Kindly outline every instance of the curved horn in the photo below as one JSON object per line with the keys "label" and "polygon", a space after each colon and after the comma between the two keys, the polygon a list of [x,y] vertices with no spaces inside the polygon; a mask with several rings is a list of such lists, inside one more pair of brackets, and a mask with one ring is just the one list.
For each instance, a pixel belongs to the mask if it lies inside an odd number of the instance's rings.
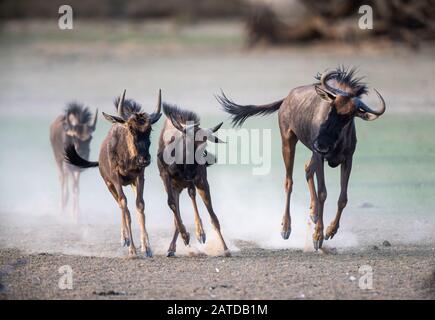
{"label": "curved horn", "polygon": [[153,124],[159,120],[161,116],[161,108],[162,104],[161,95],[161,89],[159,89],[159,92],[158,99],[156,107],[155,112],[150,115],[150,120],[151,124]]}
{"label": "curved horn", "polygon": [[213,133],[217,132],[219,130],[223,124],[223,122],[220,123],[214,127],[209,129],[207,130],[209,130]]}
{"label": "curved horn", "polygon": [[97,107],[95,114],[94,120],[92,126],[91,124],[91,128],[94,132],[95,131],[98,117],[98,109]]}
{"label": "curved horn", "polygon": [[379,110],[373,110],[365,104],[359,99],[357,99],[357,107],[363,110],[368,113],[372,114],[378,117],[379,116],[380,116],[384,113],[386,109],[386,105],[385,101],[380,93],[375,89],[374,90],[378,97],[381,103],[381,106]]}
{"label": "curved horn", "polygon": [[320,84],[327,90],[334,94],[339,95],[348,96],[348,93],[337,88],[332,87],[328,85],[327,81],[329,81],[332,77],[340,74],[340,72],[335,70],[334,70],[327,72],[323,73],[320,80]]}
{"label": "curved horn", "polygon": [[122,117],[124,116],[123,107],[124,102],[125,98],[126,90],[125,88],[121,97],[118,102],[117,111],[118,111],[118,115]]}

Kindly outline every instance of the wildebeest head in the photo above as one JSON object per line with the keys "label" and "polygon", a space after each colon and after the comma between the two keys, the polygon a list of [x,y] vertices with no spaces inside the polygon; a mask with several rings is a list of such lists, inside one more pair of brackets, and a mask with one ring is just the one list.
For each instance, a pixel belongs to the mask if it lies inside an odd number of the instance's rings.
{"label": "wildebeest head", "polygon": [[132,100],[126,100],[125,97],[126,90],[124,90],[122,96],[116,100],[117,111],[118,115],[116,116],[107,114],[103,112],[104,117],[110,122],[119,124],[125,127],[128,135],[127,140],[127,145],[130,155],[137,162],[135,163],[139,168],[143,168],[149,165],[151,159],[149,151],[150,143],[150,134],[152,129],[152,125],[158,121],[161,116],[161,91],[159,90],[157,105],[154,113],[149,114],[141,110],[141,106]]}
{"label": "wildebeest head", "polygon": [[170,150],[172,159],[176,160],[168,165],[169,172],[173,177],[182,179],[186,181],[191,181],[197,176],[197,169],[199,165],[209,165],[215,162],[215,158],[206,151],[207,141],[218,143],[224,142],[214,135],[222,126],[222,122],[211,128],[204,129],[200,127],[199,120],[195,113],[188,111],[182,110],[174,106],[164,103],[163,108],[165,113],[178,133],[171,136],[171,145],[169,149],[165,149],[163,152]]}
{"label": "wildebeest head", "polygon": [[[325,122],[321,124],[318,136],[314,139],[313,149],[322,154],[327,154],[335,148],[338,142],[343,129],[351,122],[354,117],[359,117],[365,120],[370,121],[375,120],[385,112],[386,106],[384,99],[376,89],[374,89],[381,103],[381,107],[377,110],[373,110],[364,103],[360,97],[367,92],[367,86],[361,82],[361,78],[354,78],[355,69],[347,70],[341,68],[322,74],[319,85],[315,85],[315,90],[319,96],[330,104],[330,110],[327,118]],[[328,84],[328,81],[333,81],[335,85]]]}
{"label": "wildebeest head", "polygon": [[65,141],[66,145],[73,144],[80,155],[86,159],[89,157],[90,147],[90,143],[92,139],[92,133],[95,131],[98,117],[98,108],[96,111],[93,119],[88,107],[85,107],[81,104],[74,102],[68,104],[65,113],[65,118],[63,124],[67,141]]}

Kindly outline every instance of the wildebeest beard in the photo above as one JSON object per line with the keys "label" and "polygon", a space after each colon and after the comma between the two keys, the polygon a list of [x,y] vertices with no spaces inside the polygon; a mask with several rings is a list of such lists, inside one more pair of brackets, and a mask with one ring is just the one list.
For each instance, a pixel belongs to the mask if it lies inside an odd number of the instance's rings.
{"label": "wildebeest beard", "polygon": [[325,158],[332,154],[338,145],[342,130],[349,124],[352,119],[352,116],[347,116],[339,115],[334,107],[331,107],[331,111],[329,112],[327,120],[323,123],[320,127],[319,133],[317,137],[314,141],[314,149],[325,156]]}
{"label": "wildebeest beard", "polygon": [[65,145],[74,145],[76,150],[80,156],[87,160],[88,160],[90,152],[90,143],[92,139],[90,138],[87,140],[83,141],[75,137],[69,136],[71,135],[66,135],[65,141]]}

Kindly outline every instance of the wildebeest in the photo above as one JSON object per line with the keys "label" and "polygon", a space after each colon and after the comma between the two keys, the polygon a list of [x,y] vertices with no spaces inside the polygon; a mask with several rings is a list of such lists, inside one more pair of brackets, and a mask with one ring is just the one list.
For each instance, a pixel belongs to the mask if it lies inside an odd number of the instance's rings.
{"label": "wildebeest", "polygon": [[99,167],[100,173],[109,190],[117,202],[121,210],[121,243],[125,246],[129,246],[129,256],[137,255],[133,240],[131,226],[131,219],[127,204],[127,200],[123,190],[123,186],[131,185],[136,195],[136,207],[141,233],[141,250],[150,258],[152,254],[145,225],[144,204],[143,196],[144,186],[144,170],[150,163],[151,158],[149,153],[150,141],[150,134],[152,130],[152,125],[158,121],[161,116],[161,94],[159,90],[158,102],[154,113],[148,114],[142,111],[142,107],[132,99],[125,100],[125,89],[122,96],[115,101],[118,115],[116,116],[103,113],[104,117],[113,124],[107,136],[101,146],[98,162],[90,162],[80,157],[73,146],[69,146],[65,152],[65,157],[68,162],[81,168]]}
{"label": "wildebeest", "polygon": [[168,197],[168,204],[174,215],[175,232],[167,253],[168,257],[175,255],[177,237],[180,232],[185,245],[189,245],[190,236],[182,222],[179,205],[179,196],[183,189],[187,188],[193,205],[196,236],[200,243],[205,243],[206,237],[198,211],[196,200],[196,189],[202,199],[210,215],[212,224],[221,242],[225,255],[229,257],[230,253],[221,234],[219,221],[213,209],[207,175],[207,166],[215,161],[214,157],[206,151],[207,141],[217,143],[222,141],[213,135],[222,126],[222,122],[211,129],[204,129],[200,127],[200,119],[195,113],[164,103],[163,110],[167,118],[160,135],[157,160],[159,169]]}
{"label": "wildebeest", "polygon": [[79,207],[79,185],[80,169],[74,167],[64,162],[64,150],[67,145],[74,145],[77,151],[83,159],[88,159],[90,151],[90,143],[92,139],[92,133],[95,131],[98,117],[98,108],[93,118],[89,108],[80,103],[74,102],[70,102],[66,108],[64,114],[57,117],[50,127],[50,139],[56,163],[58,168],[61,187],[61,208],[64,212],[68,201],[69,195],[68,181],[70,175],[72,178],[73,200],[73,215],[75,220],[78,221]]}
{"label": "wildebeest", "polygon": [[[299,140],[313,152],[310,160],[305,166],[305,170],[311,198],[310,215],[315,225],[315,231],[313,235],[314,249],[321,248],[324,237],[323,210],[327,194],[324,175],[324,160],[332,167],[341,166],[341,190],[338,202],[338,209],[335,218],[326,230],[326,239],[333,238],[339,227],[340,218],[348,200],[347,193],[348,183],[352,166],[352,160],[357,141],[354,118],[358,117],[368,121],[376,119],[386,111],[386,105],[382,96],[375,90],[381,104],[379,109],[373,110],[361,101],[361,96],[368,92],[368,88],[361,78],[355,77],[355,69],[340,67],[334,70],[315,76],[319,83],[298,87],[292,90],[286,98],[266,105],[239,105],[231,101],[222,93],[218,100],[226,112],[231,115],[234,126],[241,125],[249,116],[270,114],[279,110],[279,124],[282,140],[282,150],[286,171],[285,187],[286,195],[286,202],[282,225],[282,237],[287,240],[291,231],[290,203],[293,181],[292,177],[296,144]],[[314,173],[317,179],[317,194],[314,182]]]}

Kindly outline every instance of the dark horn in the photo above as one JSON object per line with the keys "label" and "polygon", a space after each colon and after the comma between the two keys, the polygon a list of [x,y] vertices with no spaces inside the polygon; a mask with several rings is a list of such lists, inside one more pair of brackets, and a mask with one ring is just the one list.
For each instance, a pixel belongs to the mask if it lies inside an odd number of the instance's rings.
{"label": "dark horn", "polygon": [[159,89],[159,93],[158,98],[157,105],[154,113],[150,115],[150,119],[152,125],[153,124],[159,120],[161,116],[161,107],[162,103],[161,96],[161,89]]}
{"label": "dark horn", "polygon": [[95,131],[98,117],[98,109],[97,107],[95,114],[94,120],[93,123],[91,127],[93,131]]}
{"label": "dark horn", "polygon": [[118,114],[121,118],[122,117],[124,116],[123,107],[125,98],[126,90],[125,88],[123,92],[123,93],[120,99],[119,100],[117,108]]}
{"label": "dark horn", "polygon": [[214,127],[209,129],[212,133],[214,133],[218,131],[221,127],[223,124],[223,122],[220,123]]}
{"label": "dark horn", "polygon": [[375,89],[374,90],[378,97],[381,103],[381,108],[378,110],[373,110],[365,104],[360,100],[358,98],[358,108],[360,108],[364,110],[366,112],[377,116],[381,116],[386,110],[386,105],[385,101],[380,93]]}
{"label": "dark horn", "polygon": [[345,92],[337,88],[332,87],[327,84],[327,81],[331,79],[334,76],[336,76],[340,74],[341,73],[335,70],[333,70],[322,74],[320,81],[320,84],[327,90],[332,93],[336,95],[338,95],[336,94],[346,96],[349,95]]}

